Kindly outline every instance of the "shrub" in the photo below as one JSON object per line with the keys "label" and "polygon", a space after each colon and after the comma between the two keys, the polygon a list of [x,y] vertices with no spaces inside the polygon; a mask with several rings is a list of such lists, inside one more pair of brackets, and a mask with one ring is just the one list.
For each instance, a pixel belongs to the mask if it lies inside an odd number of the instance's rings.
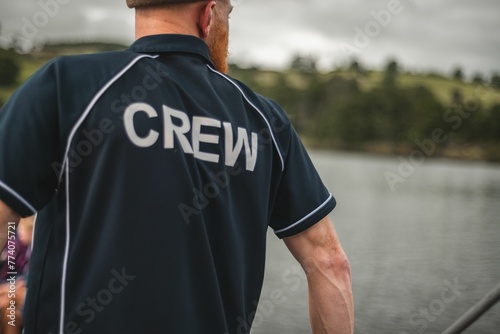
{"label": "shrub", "polygon": [[0,54],[0,86],[8,86],[16,84],[19,78],[21,70],[17,60],[16,61],[15,55],[10,52],[2,51]]}

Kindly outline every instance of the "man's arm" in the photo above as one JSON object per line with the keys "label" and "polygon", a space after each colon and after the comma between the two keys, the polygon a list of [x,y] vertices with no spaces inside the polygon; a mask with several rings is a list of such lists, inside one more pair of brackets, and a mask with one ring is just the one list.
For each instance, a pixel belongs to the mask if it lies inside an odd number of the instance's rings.
{"label": "man's arm", "polygon": [[17,225],[21,217],[16,213],[8,206],[4,202],[0,200],[0,252],[4,247],[7,239],[8,233],[8,223],[13,222]]}
{"label": "man's arm", "polygon": [[284,239],[286,246],[301,265],[307,275],[309,290],[309,306],[311,326],[314,334],[352,334],[354,326],[354,311],[350,268],[348,260],[341,246],[330,219],[327,217],[308,229],[294,236]]}

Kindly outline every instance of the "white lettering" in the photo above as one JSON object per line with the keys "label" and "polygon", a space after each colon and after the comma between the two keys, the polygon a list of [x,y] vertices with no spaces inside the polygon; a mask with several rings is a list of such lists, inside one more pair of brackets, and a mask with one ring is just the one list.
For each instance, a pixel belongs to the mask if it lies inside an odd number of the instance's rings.
{"label": "white lettering", "polygon": [[200,143],[217,144],[219,143],[219,136],[215,135],[202,134],[201,130],[202,126],[208,127],[221,128],[221,122],[214,119],[202,117],[193,117],[193,122],[192,141],[194,154],[195,158],[205,161],[216,163],[220,162],[219,161],[219,155],[215,154],[208,153],[200,151]]}
{"label": "white lettering", "polygon": [[146,113],[149,118],[153,118],[158,117],[158,115],[152,106],[144,103],[136,103],[131,105],[125,110],[124,117],[124,122],[125,130],[128,136],[132,143],[139,147],[145,148],[150,147],[156,143],[159,137],[159,133],[153,130],[150,130],[147,136],[143,138],[139,137],[136,131],[134,124],[134,117],[138,112],[142,112]]}
{"label": "white lettering", "polygon": [[257,155],[258,139],[257,134],[252,133],[252,144],[250,148],[250,145],[248,135],[246,129],[238,128],[238,137],[236,143],[233,148],[233,142],[234,144],[232,125],[229,123],[224,123],[225,135],[225,151],[226,153],[225,164],[230,167],[234,167],[238,157],[241,153],[243,146],[245,147],[246,157],[246,169],[249,171],[254,171],[257,159]]}
{"label": "white lettering", "polygon": [[[163,107],[164,115],[164,125],[165,129],[164,148],[167,149],[173,149],[175,145],[174,142],[174,132],[183,150],[187,154],[193,154],[193,150],[186,136],[186,134],[190,131],[191,127],[189,119],[186,113],[165,106]],[[181,121],[181,125],[177,126],[173,124],[172,117],[174,117]]]}
{"label": "white lettering", "polygon": [[[195,158],[204,161],[215,163],[220,163],[220,154],[207,152],[206,144],[219,145],[222,125],[221,121],[211,118],[194,116],[191,121],[186,113],[163,105],[163,114],[164,140],[163,145],[165,149],[174,149],[176,144],[175,138],[185,154],[193,154]],[[224,142],[225,165],[229,167],[234,167],[243,150],[245,151],[246,165],[246,170],[250,171],[254,171],[256,166],[259,148],[258,145],[258,134],[253,132],[250,135],[246,129],[239,127],[237,129],[237,139],[234,138],[233,127],[231,123],[223,123],[225,139]],[[157,118],[158,114],[152,106],[144,103],[134,103],[127,107],[124,113],[124,125],[126,133],[133,144],[142,148],[148,148],[157,143],[160,134],[157,131],[150,129],[146,137],[140,137],[137,131],[136,124],[134,123],[135,115],[139,113],[144,113],[150,118]],[[188,137],[191,131],[191,142]]]}

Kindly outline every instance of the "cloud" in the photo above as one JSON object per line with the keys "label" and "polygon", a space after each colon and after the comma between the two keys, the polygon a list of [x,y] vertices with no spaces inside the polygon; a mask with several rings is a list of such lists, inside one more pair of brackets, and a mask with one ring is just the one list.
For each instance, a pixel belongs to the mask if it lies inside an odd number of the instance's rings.
{"label": "cloud", "polygon": [[2,26],[2,36],[6,39],[15,35],[27,44],[34,44],[57,40],[116,40],[129,43],[133,40],[133,21],[134,13],[125,6],[125,2],[119,3],[112,1],[106,1],[88,0],[84,2],[75,0],[25,0],[0,4],[0,22]]}
{"label": "cloud", "polygon": [[[256,18],[260,19],[257,29],[236,30],[233,45],[247,59],[257,59],[261,62],[271,63],[275,59],[282,61],[292,53],[317,54],[325,63],[340,65],[348,62],[351,56],[355,56],[369,66],[382,66],[391,57],[395,57],[410,68],[417,69],[431,69],[449,72],[452,66],[461,65],[470,73],[480,71],[487,73],[492,70],[500,68],[499,54],[500,42],[500,34],[492,33],[500,30],[500,3],[495,0],[472,2],[465,0],[446,0],[434,2],[401,1],[398,6],[403,9],[397,14],[392,14],[388,26],[379,25],[380,31],[374,30],[374,23],[378,23],[374,16],[380,16],[381,12],[390,13],[389,5],[392,1],[376,0],[350,0],[328,1],[315,0],[306,2],[302,1],[277,1],[270,5],[265,5],[264,1],[246,1],[237,10],[246,10],[246,6],[253,9],[241,14],[234,23],[248,28]],[[343,52],[341,45],[354,45],[360,29],[366,35],[366,29],[377,32],[369,42],[354,54]],[[391,5],[398,4],[394,0]]]}
{"label": "cloud", "polygon": [[[413,0],[272,0],[232,0],[236,7],[231,18],[231,56],[233,61],[268,67],[285,67],[295,54],[316,56],[325,69],[349,63],[350,54],[342,51],[341,45],[354,45],[359,30],[366,34],[367,27],[372,29],[369,44],[360,49],[355,55],[363,63],[369,66],[383,66],[389,57],[395,57],[409,68],[418,69],[433,69],[448,73],[455,65],[461,65],[469,75],[477,71],[485,73],[500,69],[500,11],[500,2],[496,0],[482,0],[478,1],[460,0],[423,1]],[[27,21],[34,24],[38,32],[26,40],[37,42],[75,38],[89,40],[117,40],[123,43],[133,42],[133,11],[126,8],[125,1],[97,0],[24,0],[4,2],[0,5],[0,20],[4,41],[14,34],[26,37],[22,30],[27,30]],[[403,11],[391,15],[389,24],[376,29],[374,13],[390,12],[390,6],[400,6]],[[48,16],[47,24],[36,26],[36,14],[47,12],[44,8],[54,4],[58,5],[57,13]]]}

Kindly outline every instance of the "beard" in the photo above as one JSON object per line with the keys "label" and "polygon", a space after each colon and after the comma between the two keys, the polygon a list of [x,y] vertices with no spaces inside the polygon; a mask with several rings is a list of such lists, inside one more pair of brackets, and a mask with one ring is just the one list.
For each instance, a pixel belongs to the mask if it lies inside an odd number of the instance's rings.
{"label": "beard", "polygon": [[228,27],[218,18],[216,22],[212,28],[213,38],[207,43],[208,45],[211,57],[217,70],[225,74],[229,73],[228,56],[229,34]]}

